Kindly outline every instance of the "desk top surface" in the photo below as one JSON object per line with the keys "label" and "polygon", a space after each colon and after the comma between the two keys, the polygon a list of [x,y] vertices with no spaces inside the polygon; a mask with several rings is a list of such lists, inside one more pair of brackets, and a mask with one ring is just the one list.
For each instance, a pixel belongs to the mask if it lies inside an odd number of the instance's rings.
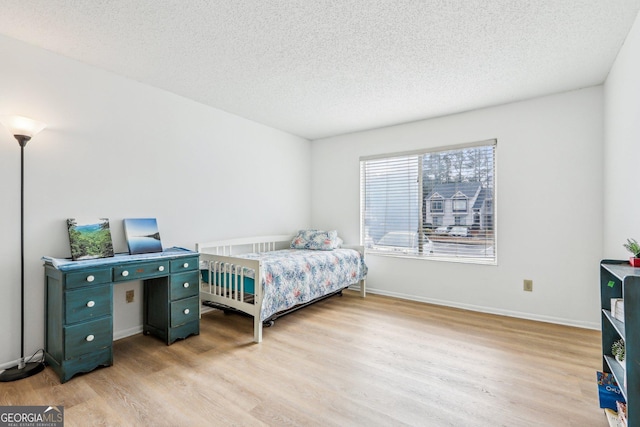
{"label": "desk top surface", "polygon": [[68,258],[58,258],[43,256],[42,259],[47,264],[61,271],[69,271],[92,267],[100,267],[133,262],[158,260],[178,258],[198,255],[198,252],[183,248],[178,247],[166,248],[161,252],[131,255],[127,253],[116,254],[112,257],[92,259],[88,260],[74,261]]}

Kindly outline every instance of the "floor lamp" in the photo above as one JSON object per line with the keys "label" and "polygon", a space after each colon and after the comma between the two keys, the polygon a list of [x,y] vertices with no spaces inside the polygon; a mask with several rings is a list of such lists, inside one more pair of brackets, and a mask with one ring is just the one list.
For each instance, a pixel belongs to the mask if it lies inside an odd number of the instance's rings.
{"label": "floor lamp", "polygon": [[21,355],[18,365],[5,370],[0,375],[0,382],[4,382],[13,381],[29,377],[40,372],[44,369],[44,362],[31,362],[25,363],[24,350],[24,275],[24,168],[24,149],[28,141],[47,126],[43,123],[20,116],[0,116],[0,121],[11,133],[17,140],[21,148],[21,231],[20,235],[21,241]]}

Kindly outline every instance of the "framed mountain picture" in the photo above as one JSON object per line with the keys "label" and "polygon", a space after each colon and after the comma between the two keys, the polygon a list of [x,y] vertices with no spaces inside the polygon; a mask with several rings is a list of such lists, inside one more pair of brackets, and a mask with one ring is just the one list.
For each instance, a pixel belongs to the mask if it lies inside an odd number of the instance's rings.
{"label": "framed mountain picture", "polygon": [[135,254],[159,252],[163,251],[160,235],[158,228],[156,218],[130,218],[124,220],[124,226],[125,234],[130,254]]}
{"label": "framed mountain picture", "polygon": [[114,253],[109,222],[108,218],[88,219],[84,219],[68,218],[67,223],[72,258],[74,261],[99,258],[113,257]]}

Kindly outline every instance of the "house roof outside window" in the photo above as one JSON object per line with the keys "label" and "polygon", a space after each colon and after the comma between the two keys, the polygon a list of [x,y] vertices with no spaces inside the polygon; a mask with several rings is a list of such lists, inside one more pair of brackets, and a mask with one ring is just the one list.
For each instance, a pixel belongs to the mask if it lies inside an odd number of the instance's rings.
{"label": "house roof outside window", "polygon": [[460,193],[472,200],[477,194],[478,196],[474,204],[474,208],[477,206],[482,206],[486,193],[482,187],[480,182],[463,182],[461,183],[452,183],[436,184],[431,191],[426,197],[426,199],[430,199],[435,196],[439,196],[449,200]]}

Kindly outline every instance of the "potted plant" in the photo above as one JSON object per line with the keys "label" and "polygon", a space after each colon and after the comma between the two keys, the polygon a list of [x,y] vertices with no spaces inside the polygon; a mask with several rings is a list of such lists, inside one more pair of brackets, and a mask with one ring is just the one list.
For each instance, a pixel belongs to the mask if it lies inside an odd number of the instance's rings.
{"label": "potted plant", "polygon": [[625,367],[625,343],[623,339],[618,339],[620,340],[615,341],[612,346],[612,354],[618,362],[624,369]]}
{"label": "potted plant", "polygon": [[630,259],[630,264],[634,267],[640,267],[640,244],[634,239],[627,239],[627,243],[622,245],[633,255]]}

